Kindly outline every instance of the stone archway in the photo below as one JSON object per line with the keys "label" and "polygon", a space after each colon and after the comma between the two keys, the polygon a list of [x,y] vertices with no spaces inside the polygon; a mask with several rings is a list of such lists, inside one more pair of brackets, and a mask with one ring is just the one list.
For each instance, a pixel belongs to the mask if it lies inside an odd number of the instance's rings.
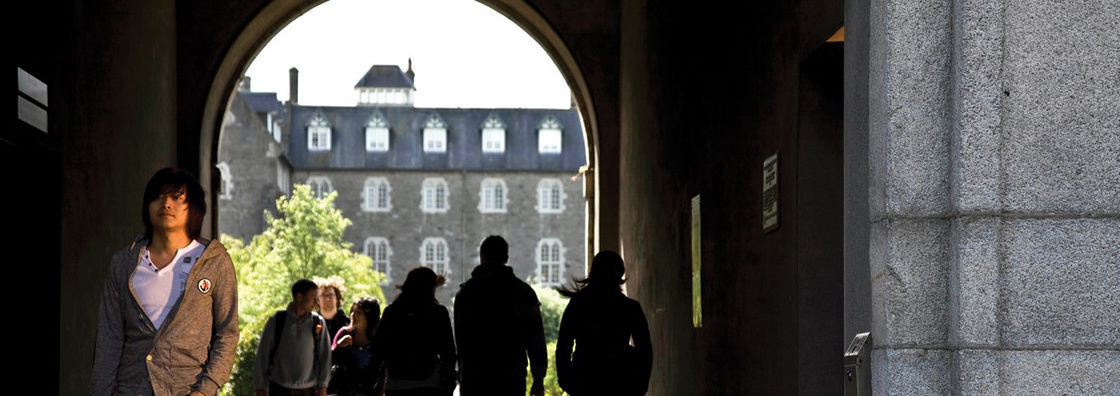
{"label": "stone archway", "polygon": [[[599,242],[600,236],[607,233],[609,240],[617,240],[617,225],[603,222],[598,215],[601,201],[599,172],[595,172],[600,161],[598,122],[591,91],[580,67],[566,44],[540,13],[522,0],[478,0],[516,23],[538,42],[552,59],[567,82],[573,94],[573,99],[581,114],[585,139],[585,155],[589,171],[585,176],[587,196],[587,220],[586,262],[590,262],[591,255],[602,247]],[[269,3],[242,29],[222,59],[208,92],[200,126],[199,178],[203,185],[213,185],[212,172],[217,160],[223,111],[228,107],[229,94],[235,87],[240,77],[247,69],[252,60],[274,35],[303,14],[325,1],[304,2],[289,0],[276,0]],[[217,235],[216,221],[217,205],[210,205],[211,212],[204,227]]]}

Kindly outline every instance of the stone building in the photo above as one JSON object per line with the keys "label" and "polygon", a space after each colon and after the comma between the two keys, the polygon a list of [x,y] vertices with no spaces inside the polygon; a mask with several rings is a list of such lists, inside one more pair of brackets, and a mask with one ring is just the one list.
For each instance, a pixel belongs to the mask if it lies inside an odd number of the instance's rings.
{"label": "stone building", "polygon": [[[431,267],[449,280],[437,294],[447,304],[478,261],[477,245],[488,235],[502,235],[510,243],[510,263],[518,277],[551,287],[583,275],[585,254],[585,206],[582,177],[575,177],[585,162],[583,134],[576,109],[499,109],[417,108],[413,106],[413,72],[394,66],[374,65],[356,84],[357,105],[349,107],[317,106],[298,103],[298,72],[292,68],[293,99],[282,105],[273,93],[251,92],[247,78],[235,94],[225,118],[217,168],[222,172],[219,230],[245,240],[264,230],[263,210],[273,210],[276,197],[290,192],[291,183],[307,183],[318,196],[337,191],[335,206],[353,222],[343,238],[373,259],[375,269],[388,275],[386,286],[401,284],[409,270],[419,265]],[[391,299],[397,289],[386,287],[387,297]]]}

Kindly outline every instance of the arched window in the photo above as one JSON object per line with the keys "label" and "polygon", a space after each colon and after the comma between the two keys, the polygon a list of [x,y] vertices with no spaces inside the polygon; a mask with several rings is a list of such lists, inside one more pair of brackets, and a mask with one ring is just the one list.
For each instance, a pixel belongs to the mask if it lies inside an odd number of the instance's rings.
{"label": "arched window", "polygon": [[564,201],[566,194],[563,190],[563,184],[559,179],[547,178],[541,180],[538,184],[538,202],[537,209],[539,213],[559,213],[563,212],[565,208]]}
{"label": "arched window", "polygon": [[565,271],[564,258],[565,250],[561,241],[555,238],[544,238],[539,242],[536,250],[537,276],[538,283],[545,286],[560,286],[562,281],[562,277]]}
{"label": "arched window", "polygon": [[366,133],[366,150],[370,152],[388,152],[390,147],[389,134],[389,126],[383,115],[379,111],[375,111],[368,122],[365,129]]}
{"label": "arched window", "polygon": [[557,154],[562,152],[562,126],[553,116],[549,116],[542,121],[538,129],[538,143],[539,153],[546,154]]}
{"label": "arched window", "polygon": [[482,180],[479,195],[480,193],[479,211],[482,213],[506,213],[508,204],[507,188],[504,180],[496,178],[487,178]]}
{"label": "arched window", "polygon": [[423,151],[430,153],[439,153],[446,152],[447,148],[447,135],[446,124],[438,114],[432,114],[425,123],[425,127],[423,133]]}
{"label": "arched window", "polygon": [[506,127],[504,122],[497,115],[492,113],[488,117],[484,122],[482,126],[482,153],[503,153],[505,145],[505,131]]}
{"label": "arched window", "polygon": [[313,151],[323,151],[330,150],[331,146],[331,127],[328,121],[321,114],[317,114],[307,123],[308,137],[308,150]]}
{"label": "arched window", "polygon": [[323,176],[313,176],[308,178],[306,184],[310,186],[312,194],[317,198],[321,199],[327,196],[331,192],[333,191],[333,186],[328,178]]}
{"label": "arched window", "polygon": [[444,213],[449,210],[448,193],[448,187],[446,181],[442,178],[427,178],[422,182],[421,199],[420,209],[426,213]]}
{"label": "arched window", "polygon": [[438,274],[445,275],[450,273],[448,254],[446,241],[442,238],[425,238],[422,243],[420,252],[421,264],[426,267],[430,268]]}
{"label": "arched window", "polygon": [[232,173],[227,162],[221,162],[216,165],[220,172],[221,182],[221,189],[219,197],[220,199],[227,200],[232,199],[232,191],[234,186]]}
{"label": "arched window", "polygon": [[366,179],[362,193],[363,200],[362,207],[363,211],[372,212],[387,212],[391,210],[390,192],[391,190],[388,180],[382,177],[372,177]]}
{"label": "arched window", "polygon": [[366,239],[364,246],[364,253],[372,259],[373,263],[373,270],[383,274],[382,283],[387,283],[391,280],[390,269],[390,259],[392,252],[388,240],[382,237],[370,237]]}

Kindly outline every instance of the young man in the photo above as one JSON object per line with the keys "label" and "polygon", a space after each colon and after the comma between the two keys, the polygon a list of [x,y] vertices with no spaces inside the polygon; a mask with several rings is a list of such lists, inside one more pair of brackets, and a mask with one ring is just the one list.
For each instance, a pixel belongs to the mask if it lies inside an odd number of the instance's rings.
{"label": "young man", "polygon": [[238,334],[236,278],[232,262],[222,243],[200,239],[203,218],[206,212],[205,194],[201,186],[190,174],[178,169],[167,168],[159,171],[149,180],[144,192],[141,210],[145,231],[143,236],[113,256],[105,282],[98,314],[99,319],[91,384],[91,395],[216,395],[219,387],[227,381],[234,361]]}
{"label": "young man", "polygon": [[325,321],[313,311],[317,304],[318,286],[310,280],[300,279],[293,284],[291,290],[293,300],[284,311],[277,312],[266,322],[258,348],[255,371],[255,388],[258,396],[288,396],[310,396],[314,395],[325,396],[330,372],[330,339]]}
{"label": "young man", "polygon": [[459,345],[460,377],[460,395],[465,396],[500,396],[525,394],[526,356],[530,362],[533,381],[530,393],[535,396],[543,395],[543,380],[547,366],[544,334],[539,302],[532,288],[515,276],[511,267],[505,265],[508,260],[508,244],[499,236],[489,236],[480,247],[480,265],[473,270],[471,279],[462,285],[455,300],[455,334]]}

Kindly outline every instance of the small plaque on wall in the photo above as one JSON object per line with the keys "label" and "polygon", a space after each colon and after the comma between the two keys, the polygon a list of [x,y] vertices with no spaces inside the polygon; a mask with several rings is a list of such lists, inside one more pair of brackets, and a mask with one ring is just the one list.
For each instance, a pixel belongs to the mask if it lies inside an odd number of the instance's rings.
{"label": "small plaque on wall", "polygon": [[762,170],[762,193],[763,197],[762,214],[762,226],[764,233],[768,233],[778,228],[779,224],[779,196],[778,173],[778,153],[775,153],[764,160]]}

